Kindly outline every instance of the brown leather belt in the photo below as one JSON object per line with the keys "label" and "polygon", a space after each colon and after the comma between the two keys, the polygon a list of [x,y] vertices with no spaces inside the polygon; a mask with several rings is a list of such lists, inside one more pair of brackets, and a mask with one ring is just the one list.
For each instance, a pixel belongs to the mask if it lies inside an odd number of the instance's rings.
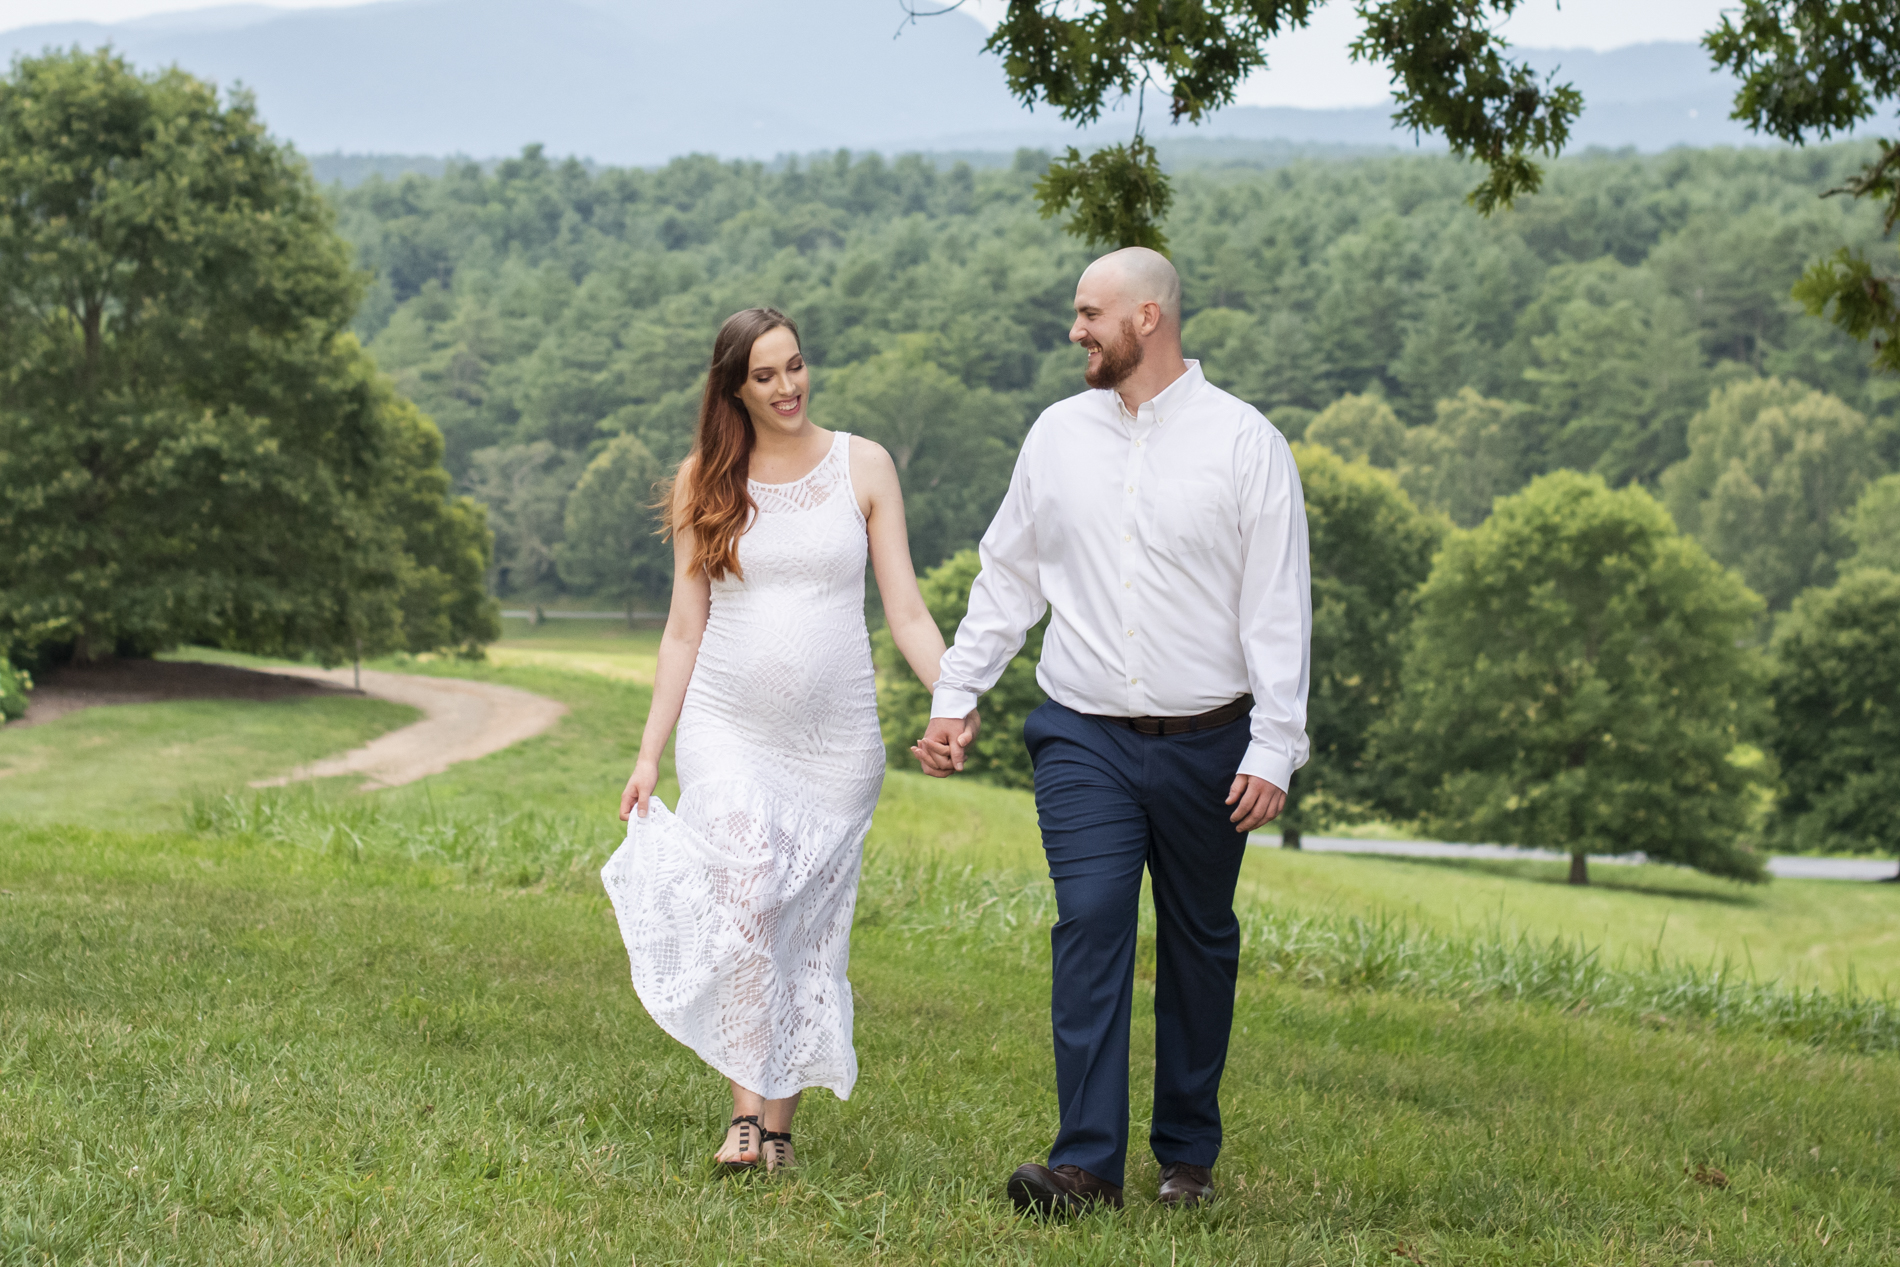
{"label": "brown leather belt", "polygon": [[1226,725],[1246,715],[1252,710],[1254,699],[1249,693],[1231,702],[1198,715],[1169,717],[1126,717],[1106,715],[1092,715],[1103,721],[1147,735],[1171,735],[1211,729]]}

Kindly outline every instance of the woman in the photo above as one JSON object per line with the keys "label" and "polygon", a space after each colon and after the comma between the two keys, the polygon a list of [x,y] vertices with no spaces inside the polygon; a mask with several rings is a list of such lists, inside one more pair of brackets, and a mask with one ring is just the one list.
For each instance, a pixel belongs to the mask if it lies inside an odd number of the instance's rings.
{"label": "woman", "polygon": [[[790,1126],[802,1088],[823,1085],[846,1099],[856,1078],[850,987],[845,975],[861,848],[881,786],[884,762],[862,599],[867,548],[896,645],[922,680],[934,686],[945,645],[915,583],[895,465],[877,443],[816,427],[808,418],[809,376],[794,323],[773,309],[753,308],[728,318],[716,338],[693,451],[680,466],[667,507],[677,575],[640,752],[620,804],[628,838],[602,871],[631,957],[635,986],[654,1020],[730,1080],[734,1112],[718,1161],[732,1169],[793,1164]],[[679,801],[672,815],[653,797],[660,754],[677,721]]]}

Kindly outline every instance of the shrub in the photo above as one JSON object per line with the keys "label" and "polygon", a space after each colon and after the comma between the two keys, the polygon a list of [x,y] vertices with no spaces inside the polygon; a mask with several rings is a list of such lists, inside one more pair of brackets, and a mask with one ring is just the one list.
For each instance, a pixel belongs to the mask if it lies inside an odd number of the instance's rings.
{"label": "shrub", "polygon": [[32,688],[31,678],[22,670],[16,669],[5,656],[0,656],[0,722],[15,720],[25,714],[28,704],[27,692]]}
{"label": "shrub", "polygon": [[[1048,698],[1034,679],[1046,620],[1030,631],[1023,648],[1013,659],[994,688],[981,698],[982,724],[977,741],[966,758],[965,773],[1008,787],[1033,787],[1033,769],[1021,735],[1028,714]],[[898,651],[888,629],[878,629],[873,640],[879,683],[880,716],[889,761],[901,767],[914,762],[908,751],[929,725],[931,696]],[[948,645],[965,613],[970,589],[981,567],[976,549],[965,549],[919,578],[922,594]]]}

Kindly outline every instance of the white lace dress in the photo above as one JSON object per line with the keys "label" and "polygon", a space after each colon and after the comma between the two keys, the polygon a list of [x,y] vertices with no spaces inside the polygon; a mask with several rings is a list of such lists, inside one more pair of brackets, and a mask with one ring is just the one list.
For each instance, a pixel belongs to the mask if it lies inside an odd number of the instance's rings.
{"label": "white lace dress", "polygon": [[675,757],[681,796],[672,814],[654,799],[647,818],[632,817],[625,842],[603,869],[642,1002],[659,1025],[740,1086],[773,1100],[818,1085],[847,1098],[857,1075],[847,957],[862,847],[882,783],[885,759],[876,714],[874,673],[863,611],[867,529],[849,480],[848,435],[838,432],[825,459],[806,478],[784,485],[749,484],[759,512],[738,545],[743,577],[713,582],[709,618],[678,723]]}

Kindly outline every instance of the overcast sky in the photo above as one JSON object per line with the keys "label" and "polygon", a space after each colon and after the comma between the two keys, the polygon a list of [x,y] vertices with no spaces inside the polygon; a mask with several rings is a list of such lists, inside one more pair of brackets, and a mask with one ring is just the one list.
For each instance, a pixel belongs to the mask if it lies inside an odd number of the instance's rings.
{"label": "overcast sky", "polygon": [[[1269,49],[1269,74],[1258,76],[1240,90],[1241,103],[1317,108],[1375,104],[1387,98],[1387,76],[1382,70],[1350,63],[1345,48],[1356,33],[1356,16],[1349,0],[1329,0],[1308,29],[1276,41]],[[1576,47],[1602,50],[1651,41],[1695,41],[1715,23],[1723,7],[1735,8],[1734,0],[1576,0],[1561,10],[1555,0],[1528,0],[1504,30],[1513,43],[1536,47]],[[229,0],[0,0],[0,30],[26,25],[77,20],[112,22],[159,13],[226,6]],[[1006,8],[1005,0],[965,0],[964,10],[991,25]],[[347,7],[362,0],[276,0],[275,8]],[[580,0],[603,9],[616,8],[614,0]],[[887,0],[893,16],[900,16],[900,0]],[[913,0],[919,9],[948,0]],[[759,0],[763,3],[785,3],[789,0]]]}

